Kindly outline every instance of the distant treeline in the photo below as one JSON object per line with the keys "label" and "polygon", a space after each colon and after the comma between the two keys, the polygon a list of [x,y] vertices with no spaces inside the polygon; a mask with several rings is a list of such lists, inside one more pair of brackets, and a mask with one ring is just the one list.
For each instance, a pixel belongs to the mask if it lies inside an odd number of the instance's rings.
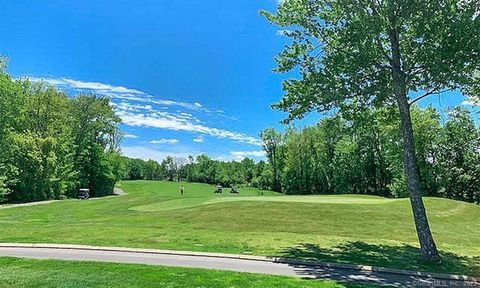
{"label": "distant treeline", "polygon": [[[395,109],[384,108],[375,110],[360,111],[354,115],[339,115],[322,119],[317,125],[302,130],[290,129],[283,133],[279,133],[272,129],[267,129],[261,134],[273,175],[271,185],[272,189],[289,194],[341,194],[346,193],[379,195],[387,197],[408,197],[403,167],[402,140],[399,127],[399,115]],[[419,167],[426,195],[443,197],[476,203],[480,203],[480,130],[475,124],[469,112],[460,107],[446,111],[446,120],[433,108],[423,109],[412,107],[412,116]]]}
{"label": "distant treeline", "polygon": [[118,146],[121,137],[117,127],[120,120],[115,114],[107,98],[101,98],[91,95],[79,95],[72,99],[53,88],[40,83],[33,83],[26,80],[13,80],[0,66],[0,201],[22,202],[75,197],[79,188],[90,188],[92,197],[112,194],[115,183],[120,177],[117,173],[120,156]]}
{"label": "distant treeline", "polygon": [[219,184],[226,187],[230,187],[236,185],[250,185],[265,189],[270,189],[272,176],[270,165],[264,161],[260,161],[256,163],[252,159],[246,158],[239,162],[235,161],[228,162],[215,160],[210,158],[206,155],[200,155],[195,158],[191,156],[187,159],[183,158],[168,157],[159,163],[159,162],[152,160],[145,161],[141,159],[133,159],[126,157],[122,157],[122,178],[128,180],[136,180],[140,179],[151,180],[160,180],[197,182],[213,184]]}

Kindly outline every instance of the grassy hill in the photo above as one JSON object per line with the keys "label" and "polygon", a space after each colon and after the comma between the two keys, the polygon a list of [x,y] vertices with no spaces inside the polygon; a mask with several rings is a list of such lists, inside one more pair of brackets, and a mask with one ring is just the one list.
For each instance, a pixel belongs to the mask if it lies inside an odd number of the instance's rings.
{"label": "grassy hill", "polygon": [[84,201],[76,200],[66,200],[45,205],[0,209],[0,242],[31,242],[103,245],[252,254],[303,258],[334,262],[374,265],[418,270],[480,275],[480,206],[444,199],[426,198],[425,202],[431,223],[432,231],[444,258],[442,264],[430,264],[423,261],[417,250],[417,241],[409,201],[405,199],[386,199],[372,196],[350,195],[320,196],[284,196],[278,193],[261,191],[251,188],[240,189],[240,195],[231,195],[226,188],[221,195],[213,195],[214,186],[184,182],[186,193],[180,196],[180,183],[147,181],[126,181],[119,184],[129,195]]}

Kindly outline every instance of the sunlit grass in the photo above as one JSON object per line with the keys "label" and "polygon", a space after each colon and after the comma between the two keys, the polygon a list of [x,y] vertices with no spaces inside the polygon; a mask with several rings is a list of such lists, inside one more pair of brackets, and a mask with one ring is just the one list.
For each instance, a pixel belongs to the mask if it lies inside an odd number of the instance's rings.
{"label": "sunlit grass", "polygon": [[361,287],[356,285],[347,284],[343,285],[333,281],[312,281],[286,277],[198,269],[151,266],[132,264],[124,264],[43,260],[31,260],[12,258],[0,258],[0,284],[1,288],[20,287],[72,287],[76,288],[87,287],[113,287],[117,288],[146,287],[167,287],[171,288],[208,287],[281,287],[292,288],[301,287],[332,288]]}
{"label": "sunlit grass", "polygon": [[67,200],[44,205],[4,209],[0,211],[0,242],[62,243],[152,248],[266,255],[283,255],[287,257],[300,257],[327,261],[468,274],[480,275],[480,207],[473,204],[437,198],[426,198],[425,201],[435,239],[444,256],[444,263],[435,265],[423,262],[417,250],[417,239],[409,201],[405,199],[385,199],[378,197],[356,195],[314,196],[286,196],[273,192],[260,191],[252,188],[242,188],[239,195],[230,195],[227,188],[222,195],[213,195],[214,186],[205,184],[185,183],[185,195],[180,196],[180,184],[173,182],[127,181],[120,184],[128,195],[91,201]]}

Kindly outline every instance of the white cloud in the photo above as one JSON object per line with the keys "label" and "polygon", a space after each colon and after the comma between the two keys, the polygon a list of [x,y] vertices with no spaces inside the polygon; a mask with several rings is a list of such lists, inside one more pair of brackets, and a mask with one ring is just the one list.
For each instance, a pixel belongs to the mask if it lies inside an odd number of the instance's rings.
{"label": "white cloud", "polygon": [[263,151],[261,150],[257,150],[259,151],[230,151],[231,157],[232,155],[235,160],[242,160],[247,157],[262,158],[266,156],[266,153]]}
{"label": "white cloud", "polygon": [[43,82],[54,86],[66,92],[70,92],[73,91],[77,93],[81,92],[88,93],[93,93],[111,98],[110,99],[140,102],[152,105],[158,105],[164,107],[176,106],[195,111],[199,111],[220,117],[235,120],[237,118],[225,114],[223,110],[215,108],[206,108],[201,103],[197,102],[192,103],[180,101],[176,101],[164,99],[160,99],[140,90],[97,82],[91,82],[78,80],[65,77],[56,78],[50,77],[41,78],[41,77],[28,76],[28,79],[33,82]]}
{"label": "white cloud", "polygon": [[172,114],[164,112],[157,112],[145,114],[141,113],[134,113],[127,111],[120,111],[116,113],[122,120],[124,124],[131,126],[144,127],[148,127],[179,131],[195,132],[210,135],[219,138],[227,138],[235,141],[254,145],[261,146],[261,141],[254,137],[242,133],[234,132],[227,130],[210,127],[200,124],[193,123],[186,119],[179,118]]}
{"label": "white cloud", "polygon": [[63,77],[57,78],[48,77],[44,78],[29,76],[28,79],[33,82],[44,82],[64,90],[74,90],[82,92],[92,92],[96,94],[106,96],[115,99],[121,99],[167,106],[177,106],[193,110],[203,109],[205,112],[210,110],[203,108],[201,104],[197,102],[193,103],[161,99],[156,99],[151,95],[139,90],[97,82],[90,82],[72,79]]}
{"label": "white cloud", "polygon": [[213,116],[234,119],[236,118],[225,115],[223,110],[212,108],[206,108],[197,102],[191,103],[171,100],[159,99],[139,90],[97,82],[87,82],[63,77],[59,78],[46,77],[48,78],[28,77],[33,82],[43,81],[67,92],[91,92],[108,97],[116,110],[116,114],[122,119],[124,124],[131,126],[157,128],[178,131],[194,132],[208,135],[223,139],[230,139],[234,141],[260,146],[261,144],[257,138],[238,132],[206,126],[198,118],[191,114],[184,111],[178,110],[175,114],[168,110],[173,106],[190,110],[195,113],[203,113],[203,116]]}
{"label": "white cloud", "polygon": [[30,81],[35,82],[44,82],[60,88],[61,86],[68,87],[74,89],[95,91],[100,93],[103,92],[121,93],[140,94],[145,94],[138,90],[124,87],[120,86],[114,86],[107,84],[96,82],[87,82],[63,77],[59,78],[46,78],[32,77],[28,77]]}
{"label": "white cloud", "polygon": [[142,110],[153,111],[154,111],[153,107],[150,105],[143,105],[133,104],[125,101],[119,102],[121,103],[113,102],[111,100],[111,105],[117,109],[118,110],[138,111]]}
{"label": "white cloud", "polygon": [[193,139],[193,142],[202,143],[204,142],[204,138],[203,135],[198,135],[197,137]]}
{"label": "white cloud", "polygon": [[78,89],[86,89],[98,91],[104,91],[118,93],[127,93],[138,94],[142,94],[144,93],[140,91],[135,89],[131,89],[120,86],[114,86],[107,84],[96,82],[85,82],[77,80],[65,78],[60,78],[66,83],[65,85]]}
{"label": "white cloud", "polygon": [[186,158],[191,155],[195,157],[195,156],[203,153],[192,152],[174,151],[160,151],[150,148],[142,146],[123,146],[122,149],[123,154],[131,158],[139,158],[144,160],[148,160],[152,159],[160,162],[168,156],[179,158]]}
{"label": "white cloud", "polygon": [[124,137],[125,138],[137,139],[139,137],[137,135],[131,134],[125,134]]}
{"label": "white cloud", "polygon": [[276,35],[283,36],[289,35],[288,34],[289,32],[290,34],[291,30],[285,29],[282,30],[277,30]]}
{"label": "white cloud", "polygon": [[156,140],[153,140],[148,143],[155,144],[174,144],[179,142],[179,140],[177,139],[160,139]]}

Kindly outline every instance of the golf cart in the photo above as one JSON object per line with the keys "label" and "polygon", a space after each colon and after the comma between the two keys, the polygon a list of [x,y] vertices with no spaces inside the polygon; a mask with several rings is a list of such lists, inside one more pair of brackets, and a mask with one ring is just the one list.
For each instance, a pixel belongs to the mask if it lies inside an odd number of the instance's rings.
{"label": "golf cart", "polygon": [[83,200],[89,199],[89,191],[90,193],[89,189],[87,189],[81,188],[83,189],[79,189],[78,195],[78,199]]}
{"label": "golf cart", "polygon": [[219,183],[219,185],[217,185],[215,190],[214,193],[214,194],[218,193],[222,193],[223,191],[222,192],[222,187]]}

